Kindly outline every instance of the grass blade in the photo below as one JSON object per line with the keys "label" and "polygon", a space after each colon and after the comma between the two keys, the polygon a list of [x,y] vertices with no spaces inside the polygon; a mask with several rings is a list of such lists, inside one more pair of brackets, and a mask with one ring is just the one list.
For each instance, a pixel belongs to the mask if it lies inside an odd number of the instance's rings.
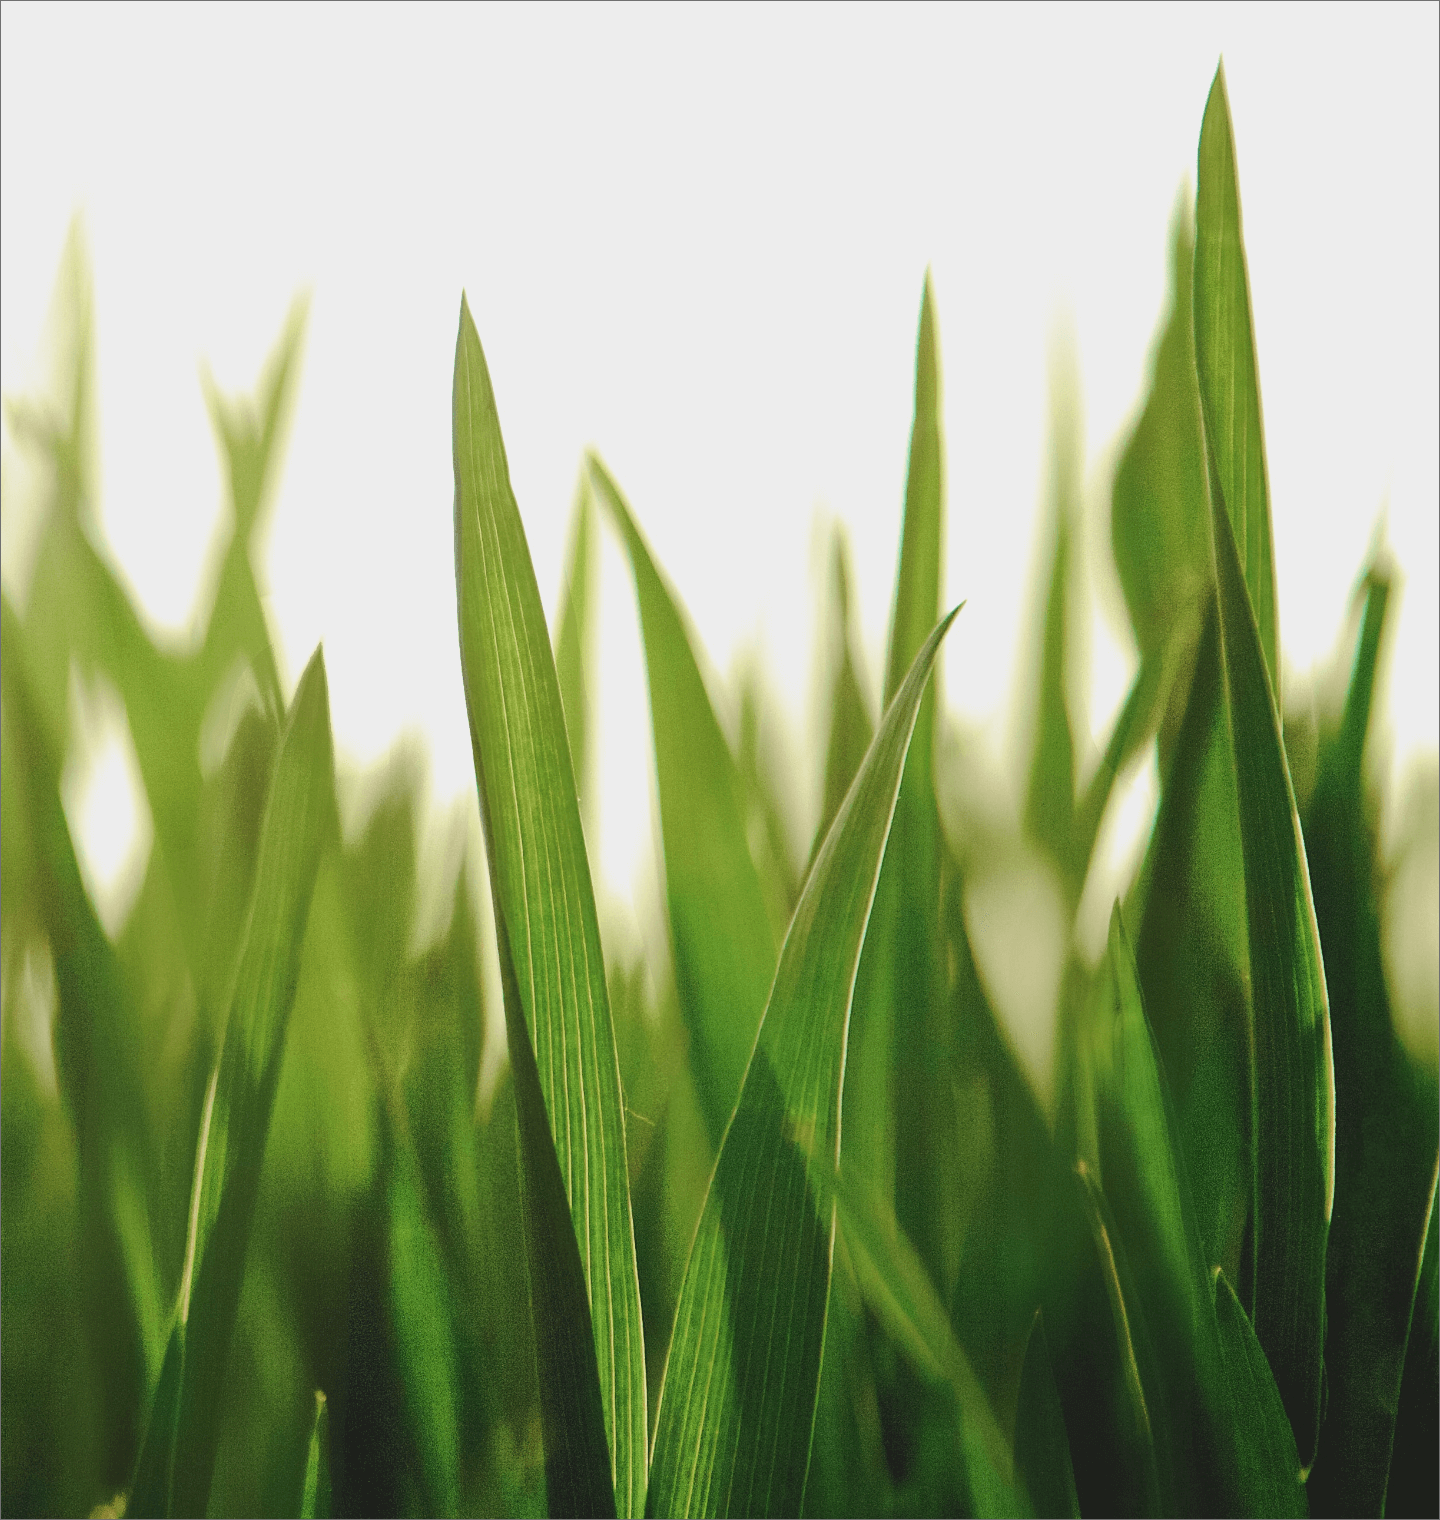
{"label": "grass blade", "polygon": [[1275,1516],[1306,1515],[1307,1503],[1293,1432],[1265,1354],[1240,1303],[1221,1270],[1216,1269],[1215,1308],[1221,1352],[1232,1401],[1235,1444],[1239,1459],[1235,1513]]}
{"label": "grass blade", "polygon": [[[541,1362],[541,1387],[555,1392],[547,1417],[546,1465],[570,1461],[558,1441],[572,1442],[574,1488],[549,1494],[552,1507],[604,1503],[606,1488],[626,1515],[642,1508],[646,1477],[646,1406],[643,1337],[629,1193],[620,1079],[598,926],[557,679],[539,593],[510,481],[493,391],[479,338],[463,296],[453,381],[456,571],[461,656],[502,968],[508,1042],[515,1077],[525,1183],[527,1248]],[[564,1223],[554,1210],[553,1182],[559,1174],[585,1289],[577,1295]],[[592,1344],[604,1421],[599,1453],[590,1421],[589,1354],[576,1340]]]}
{"label": "grass blade", "polygon": [[839,1159],[841,1083],[856,970],[911,732],[937,647],[954,613],[940,623],[922,648],[890,709],[810,874],[793,918],[741,1095],[720,1152],[683,1281],[657,1419],[649,1505],[652,1513],[799,1514],[802,1508],[816,1406],[834,1235],[834,1209],[819,1210],[808,1185],[805,1155]]}
{"label": "grass blade", "polygon": [[738,1098],[775,967],[776,950],[760,881],[747,844],[740,781],[712,707],[677,602],[660,573],[625,500],[603,465],[592,456],[589,471],[627,549],[635,582],[647,666],[664,854],[667,900],[681,1009],[692,1037],[698,1087],[712,1144],[717,1150]]}
{"label": "grass blade", "polygon": [[329,1461],[329,1425],[328,1406],[325,1394],[317,1389],[315,1396],[315,1413],[309,1445],[299,1513],[302,1520],[328,1520],[332,1513],[332,1500]]}
{"label": "grass blade", "polygon": [[1333,1198],[1334,1088],[1327,993],[1305,853],[1264,655],[1218,477],[1212,474],[1212,513],[1221,642],[1242,842],[1253,998],[1255,1166],[1254,1244],[1255,1332],[1267,1352],[1306,1469],[1314,1459],[1318,1433],[1324,1327],[1325,1252]]}
{"label": "grass blade", "polygon": [[1229,514],[1277,711],[1281,705],[1275,575],[1261,404],[1233,134],[1222,62],[1217,68],[1203,117],[1198,156],[1193,294],[1195,353],[1205,432],[1212,459],[1211,470]]}
{"label": "grass blade", "polygon": [[1417,1069],[1394,1033],[1382,959],[1379,914],[1372,883],[1376,851],[1370,826],[1363,765],[1378,660],[1391,588],[1388,571],[1378,566],[1365,575],[1363,612],[1348,692],[1337,732],[1321,737],[1315,785],[1304,830],[1330,1003],[1335,1069],[1335,1195],[1326,1266],[1326,1411],[1316,1462],[1307,1484],[1312,1513],[1379,1514],[1383,1508],[1414,1281],[1437,1150],[1435,1084]]}
{"label": "grass blade", "polygon": [[1018,1401],[1015,1443],[1015,1463],[1018,1476],[1024,1481],[1037,1515],[1080,1517],[1080,1511],[1067,1435],[1044,1332],[1043,1311],[1037,1308],[1026,1347]]}
{"label": "grass blade", "polygon": [[1432,1177],[1430,1208],[1418,1273],[1402,1377],[1385,1508],[1385,1514],[1426,1516],[1437,1511],[1436,1431],[1440,1424],[1440,1335],[1440,1257],[1438,1253],[1435,1181]]}
{"label": "grass blade", "polygon": [[323,841],[334,826],[334,788],[327,687],[323,658],[318,648],[300,681],[280,745],[265,813],[245,941],[233,986],[221,1053],[207,1091],[198,1144],[183,1276],[167,1366],[178,1356],[179,1384],[171,1450],[166,1454],[166,1421],[152,1416],[130,1509],[136,1513],[204,1514],[218,1442],[227,1358],[236,1315],[269,1124],[298,976],[306,923]]}
{"label": "grass blade", "polygon": [[870,706],[862,692],[852,637],[851,600],[851,574],[847,541],[842,527],[836,523],[832,543],[830,619],[829,638],[836,655],[835,674],[832,686],[830,727],[826,753],[821,816],[810,857],[817,853],[873,738],[874,726]]}

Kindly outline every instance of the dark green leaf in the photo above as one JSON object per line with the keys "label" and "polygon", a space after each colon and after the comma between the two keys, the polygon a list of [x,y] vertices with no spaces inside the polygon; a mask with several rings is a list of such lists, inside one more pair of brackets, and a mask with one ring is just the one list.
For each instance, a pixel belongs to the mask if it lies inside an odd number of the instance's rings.
{"label": "dark green leaf", "polygon": [[1037,1308],[1026,1348],[1019,1394],[1015,1442],[1015,1463],[1018,1476],[1024,1481],[1037,1515],[1079,1517],[1080,1511],[1067,1435],[1044,1334],[1043,1311]]}
{"label": "dark green leaf", "polygon": [[657,1418],[650,1502],[652,1513],[799,1513],[802,1508],[816,1406],[833,1244],[833,1209],[820,1210],[808,1184],[806,1155],[839,1160],[841,1082],[854,978],[910,737],[933,657],[953,612],[924,644],[888,713],[812,871],[797,907],[734,1117],[726,1133],[686,1270]]}
{"label": "dark green leaf", "polygon": [[1239,1460],[1236,1474],[1238,1513],[1275,1516],[1306,1515],[1307,1503],[1292,1428],[1263,1350],[1240,1303],[1221,1270],[1216,1269],[1215,1310],[1224,1368],[1232,1399],[1234,1443]]}
{"label": "dark green leaf", "polygon": [[775,947],[758,876],[747,844],[739,779],[712,707],[677,603],[657,568],[626,502],[600,462],[592,456],[589,465],[603,504],[607,506],[625,544],[635,580],[646,657],[656,761],[667,896],[677,987],[692,1046],[698,1087],[713,1146],[718,1148],[738,1097],[775,967]]}
{"label": "dark green leaf", "polygon": [[1296,1431],[1296,1443],[1306,1469],[1314,1459],[1318,1433],[1324,1327],[1325,1252],[1333,1198],[1334,1090],[1327,992],[1305,854],[1265,660],[1218,474],[1211,473],[1212,514],[1221,641],[1243,851],[1253,999],[1255,1163],[1256,1187],[1253,1221],[1255,1302],[1254,1326]]}
{"label": "dark green leaf", "polygon": [[[557,679],[530,555],[512,490],[490,378],[468,305],[462,300],[454,379],[454,435],[456,568],[461,658],[492,889],[524,1165],[527,1247],[538,1342],[551,1504],[557,1513],[616,1502],[626,1515],[642,1508],[646,1477],[646,1409],[644,1349],[628,1184],[623,1105],[601,946]],[[554,1206],[553,1183],[559,1177],[573,1233]],[[594,1429],[592,1359],[605,1421]],[[575,1244],[583,1277],[576,1281],[569,1241]]]}
{"label": "dark green leaf", "polygon": [[1416,1284],[1401,1384],[1385,1509],[1387,1515],[1427,1516],[1437,1511],[1437,1431],[1440,1427],[1440,1324],[1440,1256],[1437,1252],[1437,1223],[1435,1181],[1432,1176],[1428,1223]]}

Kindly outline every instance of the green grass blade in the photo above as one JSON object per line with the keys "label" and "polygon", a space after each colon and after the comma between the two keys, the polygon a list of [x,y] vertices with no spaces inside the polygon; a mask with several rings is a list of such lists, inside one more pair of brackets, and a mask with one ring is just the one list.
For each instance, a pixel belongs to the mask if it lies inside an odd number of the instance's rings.
{"label": "green grass blade", "polygon": [[1204,597],[1212,578],[1205,489],[1204,453],[1195,365],[1192,289],[1194,234],[1190,210],[1182,197],[1176,208],[1171,227],[1171,305],[1153,352],[1150,391],[1117,467],[1112,494],[1110,544],[1143,661],[1164,647],[1178,614]]}
{"label": "green grass blade", "polygon": [[1216,1270],[1215,1311],[1223,1363],[1232,1399],[1234,1443],[1239,1460],[1236,1472],[1235,1513],[1275,1516],[1306,1515],[1308,1508],[1293,1432],[1265,1354],[1240,1303],[1221,1270]]}
{"label": "green grass blade", "polygon": [[1080,1511],[1069,1444],[1044,1332],[1043,1311],[1037,1308],[1026,1347],[1018,1399],[1015,1441],[1015,1463],[1018,1476],[1023,1480],[1037,1515],[1080,1517]]}
{"label": "green grass blade", "polygon": [[1217,68],[1204,113],[1198,155],[1193,295],[1195,352],[1206,438],[1213,457],[1211,474],[1217,479],[1239,549],[1244,581],[1253,607],[1264,662],[1279,711],[1281,690],[1278,650],[1276,587],[1261,404],[1233,134],[1222,62]]}
{"label": "green grass blade", "polygon": [[594,510],[588,472],[582,470],[573,510],[559,624],[555,641],[555,660],[573,772],[584,818],[589,776],[589,726],[588,693],[592,680],[594,598],[599,560],[592,549]]}
{"label": "green grass blade", "polygon": [[1072,849],[1073,818],[1075,805],[1075,754],[1068,700],[1069,676],[1067,650],[1072,589],[1071,546],[1079,509],[1083,460],[1075,383],[1057,361],[1051,377],[1050,514],[1054,542],[1042,630],[1041,660],[1038,676],[1038,708],[1025,807],[1025,828],[1049,852],[1065,876],[1073,905],[1082,887]]}
{"label": "green grass blade", "polygon": [[1264,655],[1219,480],[1212,474],[1212,512],[1221,641],[1243,850],[1253,1003],[1255,1093],[1254,1326],[1296,1431],[1296,1444],[1307,1470],[1314,1458],[1318,1432],[1324,1326],[1325,1252],[1333,1199],[1334,1089],[1327,992],[1304,848]]}
{"label": "green grass blade", "polygon": [[[246,1253],[314,883],[324,838],[334,830],[334,784],[327,688],[323,658],[318,648],[300,681],[282,738],[266,807],[246,935],[232,991],[221,1053],[207,1089],[198,1142],[183,1274],[173,1340],[179,1343],[180,1383],[171,1457],[164,1456],[165,1422],[152,1416],[131,1509],[137,1513],[200,1514],[205,1512],[218,1442],[227,1357],[239,1302]],[[169,1482],[159,1489],[149,1486],[156,1474],[168,1471]]]}
{"label": "green grass blade", "polygon": [[1375,1514],[1383,1508],[1414,1279],[1437,1150],[1435,1084],[1417,1069],[1394,1032],[1382,958],[1379,913],[1373,885],[1376,858],[1363,766],[1377,666],[1391,589],[1388,571],[1376,566],[1363,580],[1364,604],[1350,683],[1338,730],[1321,736],[1316,782],[1303,827],[1330,1002],[1335,1071],[1335,1202],[1327,1251],[1325,1364],[1328,1395],[1316,1462],[1307,1484],[1313,1513]]}
{"label": "green grass blade", "polygon": [[332,1500],[329,1461],[329,1425],[328,1404],[324,1393],[318,1390],[315,1394],[315,1411],[308,1451],[299,1512],[302,1520],[328,1520],[332,1513]]}
{"label": "green grass blade", "polygon": [[1400,1390],[1385,1509],[1385,1514],[1425,1516],[1437,1512],[1437,1493],[1436,1432],[1440,1425],[1440,1325],[1440,1261],[1434,1177],[1432,1180],[1429,1214],[1417,1278]]}
{"label": "green grass blade", "polygon": [[[642,1508],[646,1477],[646,1404],[643,1337],[627,1171],[622,1094],[599,933],[555,668],[535,577],[512,489],[488,370],[468,306],[462,298],[454,381],[455,536],[460,649],[506,997],[507,1033],[516,1082],[527,1193],[527,1236],[544,1387],[549,1375],[543,1359],[577,1335],[588,1302],[604,1423],[614,1501],[625,1515]],[[559,1168],[583,1275],[584,1293],[575,1304],[560,1224],[550,1208],[551,1167]],[[572,1434],[585,1464],[594,1456],[591,1434],[583,1423]],[[587,1472],[576,1491],[600,1503],[605,1484]],[[577,1419],[589,1404],[588,1392],[574,1388]],[[588,1364],[582,1348],[571,1347],[578,1368]],[[563,1459],[550,1439],[546,1462]],[[570,1502],[551,1489],[552,1506]]]}
{"label": "green grass blade", "polygon": [[651,1513],[794,1514],[801,1512],[814,1422],[833,1246],[833,1209],[820,1212],[808,1186],[805,1155],[839,1157],[841,1084],[855,975],[910,736],[934,655],[952,612],[925,643],[889,710],[807,881],[791,925],[740,1099],[720,1152],[683,1281],[658,1413],[649,1503]]}
{"label": "green grass blade", "polygon": [[626,547],[635,581],[647,667],[664,853],[667,899],[680,1004],[692,1038],[697,1084],[713,1146],[718,1147],[737,1101],[775,968],[776,950],[759,878],[747,844],[739,778],[712,707],[677,602],[660,573],[625,500],[602,464],[591,456],[590,473]]}
{"label": "green grass blade", "polygon": [[842,526],[836,525],[832,542],[828,635],[838,659],[831,694],[830,724],[825,763],[821,816],[812,851],[812,858],[819,849],[873,738],[874,722],[860,684],[852,632],[851,601],[851,575],[848,546]]}

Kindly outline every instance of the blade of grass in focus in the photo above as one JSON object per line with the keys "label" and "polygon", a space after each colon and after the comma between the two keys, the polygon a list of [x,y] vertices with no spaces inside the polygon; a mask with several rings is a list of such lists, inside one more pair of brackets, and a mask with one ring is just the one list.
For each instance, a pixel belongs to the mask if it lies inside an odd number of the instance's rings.
{"label": "blade of grass in focus", "polygon": [[550,1505],[555,1514],[616,1506],[627,1515],[644,1507],[647,1441],[644,1352],[619,1075],[600,940],[556,673],[534,573],[512,490],[488,370],[468,306],[462,296],[453,385],[456,569],[462,667],[489,864],[523,1161],[526,1240],[538,1346]]}
{"label": "blade of grass in focus", "polygon": [[680,1006],[692,1039],[691,1056],[712,1145],[717,1151],[738,1098],[775,968],[776,951],[759,878],[747,844],[739,778],[709,699],[682,616],[617,486],[598,459],[590,456],[590,473],[627,550],[635,583],[648,678],[665,871],[665,885]]}
{"label": "blade of grass in focus", "polygon": [[574,503],[559,622],[555,640],[555,663],[582,820],[586,817],[589,792],[589,722],[588,695],[592,682],[594,604],[599,560],[593,548],[595,510],[588,470],[582,467]]}
{"label": "blade of grass in focus", "polygon": [[201,1514],[206,1509],[218,1439],[228,1357],[269,1124],[299,968],[301,948],[323,839],[334,827],[333,765],[324,660],[317,649],[297,689],[279,749],[266,808],[248,925],[225,1026],[224,1044],[207,1092],[198,1143],[184,1266],[177,1314],[130,1506],[136,1513]]}
{"label": "blade of grass in focus", "polygon": [[649,1507],[651,1513],[800,1513],[803,1503],[818,1389],[833,1245],[833,1208],[822,1218],[807,1183],[805,1154],[839,1157],[841,1081],[855,974],[911,733],[936,649],[953,612],[923,646],[884,721],[808,879],[791,925],[741,1096],[720,1152],[682,1287],[657,1418]]}
{"label": "blade of grass in focus", "polygon": [[1217,68],[1203,118],[1198,154],[1193,292],[1195,353],[1206,436],[1212,459],[1211,472],[1230,518],[1276,708],[1281,710],[1276,589],[1262,415],[1233,134],[1222,62]]}

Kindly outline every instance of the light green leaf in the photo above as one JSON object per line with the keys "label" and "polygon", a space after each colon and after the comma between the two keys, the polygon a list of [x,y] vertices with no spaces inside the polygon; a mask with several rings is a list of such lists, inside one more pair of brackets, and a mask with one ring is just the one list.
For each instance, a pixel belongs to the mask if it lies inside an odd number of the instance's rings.
{"label": "light green leaf", "polygon": [[720,1152],[683,1281],[658,1413],[649,1507],[654,1514],[798,1514],[802,1508],[815,1413],[833,1246],[834,1209],[819,1209],[808,1185],[806,1155],[839,1158],[841,1081],[855,974],[911,731],[936,649],[955,613],[940,622],[920,652],[889,710],[810,875],[793,918],[741,1096]]}
{"label": "light green leaf", "polygon": [[1234,1444],[1238,1456],[1236,1512],[1272,1516],[1306,1515],[1308,1507],[1292,1429],[1264,1352],[1238,1300],[1220,1268],[1215,1271],[1215,1309],[1221,1352],[1232,1399]]}
{"label": "light green leaf", "polygon": [[1212,472],[1212,515],[1221,641],[1243,851],[1253,1004],[1255,1177],[1254,1230],[1255,1332],[1269,1359],[1307,1469],[1314,1458],[1318,1433],[1324,1329],[1325,1254],[1333,1198],[1334,1090],[1327,992],[1305,853],[1264,656],[1218,476]]}
{"label": "light green leaf", "polygon": [[[315,879],[324,838],[335,829],[333,765],[326,676],[318,648],[302,677],[285,724],[266,807],[245,939],[231,994],[222,1050],[207,1087],[198,1140],[184,1263],[176,1320],[130,1508],[136,1513],[203,1514],[208,1500],[226,1384],[225,1369],[240,1296],[245,1257]],[[167,1376],[177,1360],[179,1380],[173,1430],[166,1430]]]}
{"label": "light green leaf", "polygon": [[[623,1514],[642,1508],[646,1470],[645,1363],[626,1156],[622,1096],[601,946],[559,690],[539,593],[511,484],[488,369],[468,306],[462,297],[454,381],[455,537],[461,659],[489,865],[524,1163],[527,1247],[540,1353],[551,1507],[603,1503],[606,1477]],[[565,1234],[551,1207],[551,1172],[559,1168],[585,1289],[576,1303]],[[588,1354],[578,1340],[592,1345],[604,1422],[599,1454],[589,1425]],[[573,1489],[556,1486],[557,1468],[574,1456]],[[597,1476],[591,1466],[608,1443],[609,1462]]]}
{"label": "light green leaf", "polygon": [[870,706],[861,689],[852,630],[849,549],[842,525],[837,523],[834,529],[827,610],[829,638],[836,666],[830,694],[830,724],[826,755],[821,816],[810,858],[818,851],[873,738],[874,724]]}
{"label": "light green leaf", "polygon": [[1205,434],[1211,454],[1211,474],[1228,509],[1277,711],[1280,707],[1276,589],[1261,403],[1233,134],[1222,62],[1217,68],[1203,117],[1198,156],[1193,294],[1195,351]]}
{"label": "light green leaf", "polygon": [[301,1520],[328,1520],[332,1512],[332,1500],[329,1464],[329,1428],[328,1405],[325,1394],[319,1390],[315,1392],[315,1411],[308,1451],[300,1511]]}
{"label": "light green leaf", "polygon": [[1068,1439],[1044,1334],[1043,1311],[1037,1307],[1026,1347],[1018,1399],[1015,1440],[1015,1463],[1018,1476],[1024,1481],[1038,1515],[1079,1517],[1080,1511]]}
{"label": "light green leaf", "polygon": [[591,455],[590,473],[625,545],[634,575],[647,665],[664,854],[667,900],[681,1009],[691,1036],[696,1080],[713,1146],[718,1148],[738,1097],[775,967],[776,950],[759,878],[747,844],[739,778],[709,699],[676,599],[663,579],[621,493],[600,461]]}

